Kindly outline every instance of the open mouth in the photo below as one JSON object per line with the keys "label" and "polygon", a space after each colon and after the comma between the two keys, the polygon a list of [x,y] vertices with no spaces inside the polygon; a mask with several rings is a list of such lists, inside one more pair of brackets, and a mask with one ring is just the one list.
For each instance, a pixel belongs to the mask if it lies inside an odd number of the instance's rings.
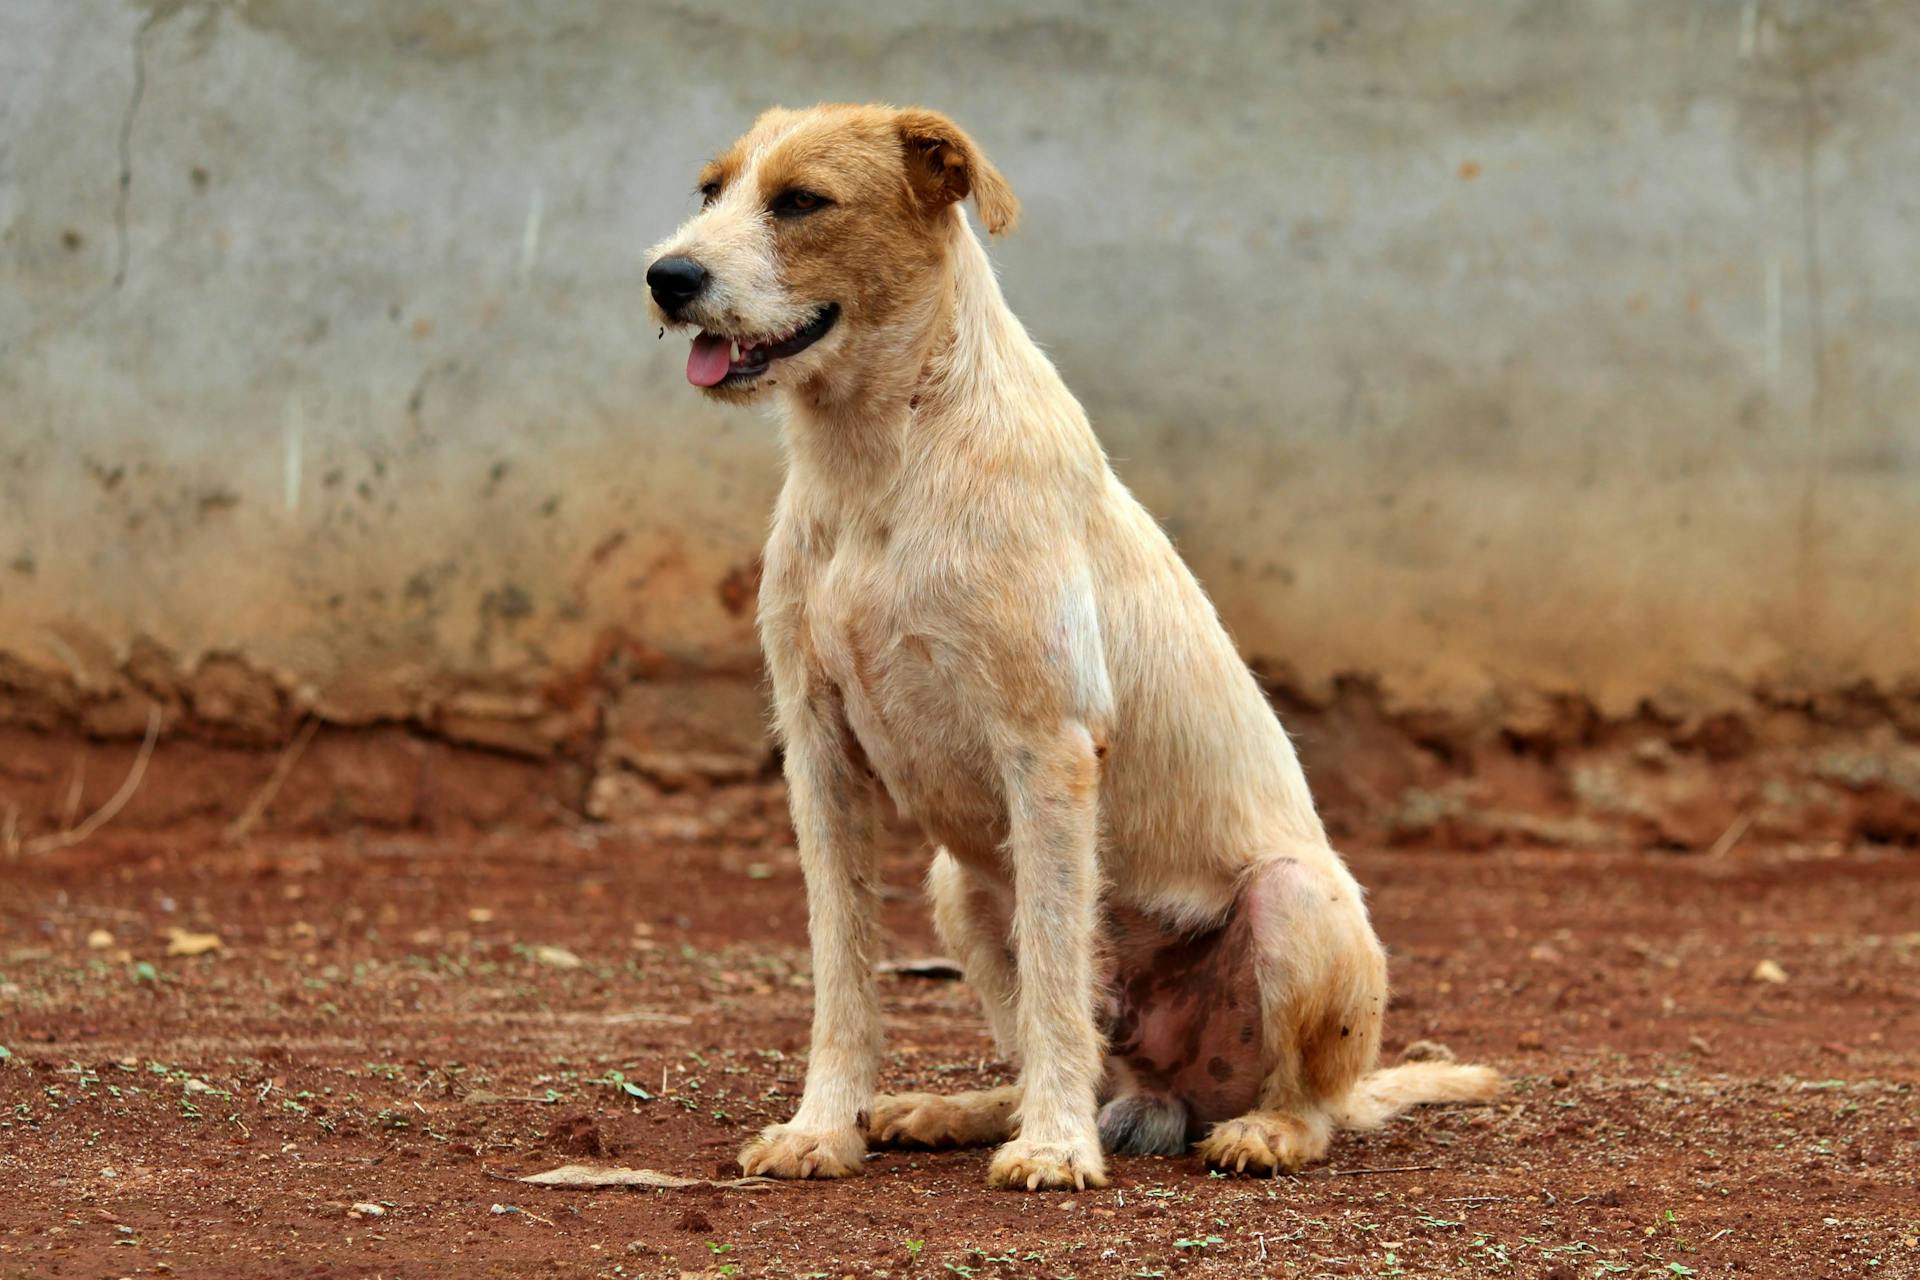
{"label": "open mouth", "polygon": [[824,336],[833,326],[839,314],[838,304],[828,304],[803,325],[786,333],[758,339],[736,339],[704,331],[694,338],[687,366],[687,378],[693,385],[706,388],[736,387],[746,385],[766,373],[775,360],[796,355]]}

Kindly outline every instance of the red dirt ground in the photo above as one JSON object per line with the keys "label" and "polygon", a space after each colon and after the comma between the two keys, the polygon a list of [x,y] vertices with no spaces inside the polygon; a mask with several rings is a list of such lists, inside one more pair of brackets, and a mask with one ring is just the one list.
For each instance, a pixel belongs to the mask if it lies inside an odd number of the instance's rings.
{"label": "red dirt ground", "polygon": [[[0,1277],[187,1276],[1076,1276],[1920,1277],[1920,859],[1911,852],[1739,846],[1719,858],[1552,852],[1353,852],[1396,966],[1389,1050],[1424,1037],[1513,1074],[1512,1096],[1496,1108],[1422,1111],[1374,1135],[1342,1137],[1328,1165],[1271,1182],[1211,1176],[1190,1159],[1117,1159],[1113,1188],[1077,1196],[987,1192],[985,1152],[876,1155],[864,1179],[753,1190],[554,1190],[506,1180],[580,1159],[727,1175],[742,1138],[794,1104],[809,1013],[802,890],[777,788],[755,786],[689,799],[641,827],[499,831],[480,836],[277,838],[225,849],[214,834],[102,835],[77,848],[0,867]],[[963,985],[888,976],[889,1088],[961,1089],[1005,1080]],[[934,945],[914,889],[923,859],[903,837],[887,861],[893,954],[923,955]],[[169,929],[218,934],[219,951],[168,956]],[[1780,966],[1785,982],[1755,980],[1761,960]]]}

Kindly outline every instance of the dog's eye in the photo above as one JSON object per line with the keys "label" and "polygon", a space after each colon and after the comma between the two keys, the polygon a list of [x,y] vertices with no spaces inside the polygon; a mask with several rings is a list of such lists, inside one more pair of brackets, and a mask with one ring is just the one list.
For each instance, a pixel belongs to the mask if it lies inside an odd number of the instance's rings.
{"label": "dog's eye", "polygon": [[772,201],[771,210],[777,217],[798,217],[818,210],[832,203],[827,198],[810,191],[797,189],[784,192]]}
{"label": "dog's eye", "polygon": [[700,186],[699,191],[702,201],[702,208],[710,206],[717,198],[720,192],[720,184],[716,182],[708,182]]}

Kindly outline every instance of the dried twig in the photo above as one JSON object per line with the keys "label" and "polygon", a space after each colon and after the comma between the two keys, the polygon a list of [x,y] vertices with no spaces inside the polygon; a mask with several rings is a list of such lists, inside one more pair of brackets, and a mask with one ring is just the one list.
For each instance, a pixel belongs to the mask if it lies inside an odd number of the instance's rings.
{"label": "dried twig", "polygon": [[1440,1164],[1422,1164],[1418,1165],[1360,1168],[1329,1171],[1329,1176],[1351,1176],[1435,1170],[1442,1168]]}
{"label": "dried twig", "polygon": [[25,852],[34,855],[70,848],[84,841],[117,815],[138,789],[143,779],[158,737],[163,717],[159,705],[150,706],[147,730],[140,750],[128,775],[117,792],[97,811],[79,824],[29,842],[25,846]]}
{"label": "dried twig", "polygon": [[1747,809],[1737,816],[1729,826],[1708,850],[1705,856],[1710,859],[1716,859],[1722,857],[1731,851],[1754,821],[1755,814],[1752,809]]}
{"label": "dried twig", "polygon": [[84,789],[86,770],[86,756],[83,748],[76,757],[71,775],[62,812],[61,830],[72,828],[79,814],[84,795]]}
{"label": "dried twig", "polygon": [[224,832],[224,843],[235,846],[243,842],[263,817],[319,727],[319,719],[310,718],[285,748],[264,784]]}
{"label": "dried twig", "polygon": [[607,1024],[616,1025],[635,1023],[645,1023],[678,1026],[687,1026],[692,1024],[694,1020],[691,1016],[651,1010],[633,1010],[620,1013],[606,1015],[604,1020]]}
{"label": "dried twig", "polygon": [[491,1211],[495,1214],[502,1216],[523,1216],[553,1228],[556,1224],[550,1219],[517,1205],[494,1204]]}
{"label": "dried twig", "polygon": [[0,854],[9,859],[18,857],[21,851],[21,842],[18,830],[18,806],[10,802],[6,807],[3,821],[0,821]]}
{"label": "dried twig", "polygon": [[594,1189],[618,1186],[670,1189],[694,1187],[712,1187],[750,1191],[768,1189],[777,1185],[776,1179],[760,1176],[710,1179],[679,1176],[648,1168],[607,1167],[576,1164],[518,1178],[519,1182],[549,1187]]}

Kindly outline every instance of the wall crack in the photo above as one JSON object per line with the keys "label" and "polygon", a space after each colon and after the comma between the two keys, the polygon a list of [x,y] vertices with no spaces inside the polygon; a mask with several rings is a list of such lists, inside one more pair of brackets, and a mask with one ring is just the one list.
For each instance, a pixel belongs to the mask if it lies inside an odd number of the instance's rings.
{"label": "wall crack", "polygon": [[128,216],[133,177],[132,133],[145,95],[147,78],[145,56],[145,39],[160,18],[160,10],[154,10],[140,23],[132,36],[133,83],[117,136],[118,171],[114,215],[116,246],[115,270],[107,293],[123,288],[130,267],[131,249]]}

